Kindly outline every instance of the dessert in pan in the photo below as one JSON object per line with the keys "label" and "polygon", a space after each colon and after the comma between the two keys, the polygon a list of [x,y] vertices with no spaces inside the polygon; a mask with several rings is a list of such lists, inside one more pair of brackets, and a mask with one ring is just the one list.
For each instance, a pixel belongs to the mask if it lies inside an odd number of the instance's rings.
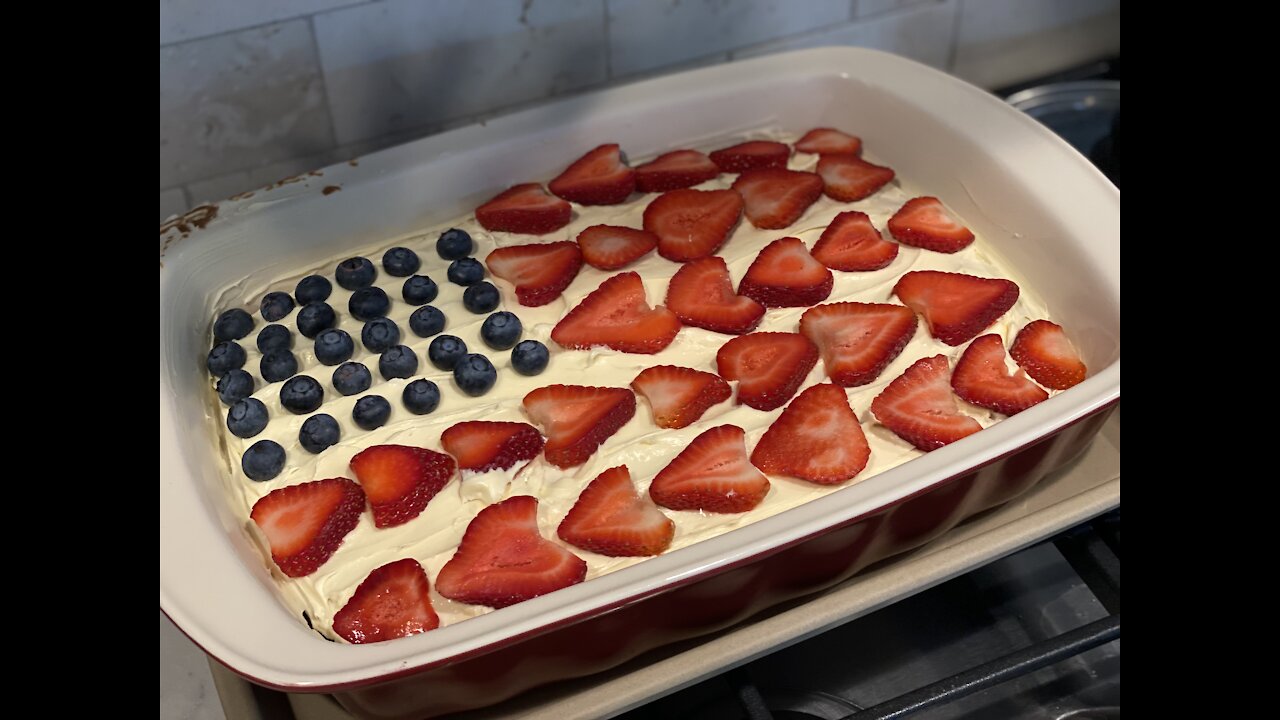
{"label": "dessert in pan", "polygon": [[842,130],[821,127],[801,135],[770,131],[722,148],[678,148],[632,167],[616,143],[591,149],[550,182],[516,184],[445,227],[426,229],[281,278],[260,298],[222,293],[207,365],[223,408],[227,500],[261,547],[285,602],[326,638],[359,644],[422,632],[557,590],[786,510],[966,437],[1083,380],[1086,370],[1067,337],[1032,291],[940,199],[896,176],[891,163]]}

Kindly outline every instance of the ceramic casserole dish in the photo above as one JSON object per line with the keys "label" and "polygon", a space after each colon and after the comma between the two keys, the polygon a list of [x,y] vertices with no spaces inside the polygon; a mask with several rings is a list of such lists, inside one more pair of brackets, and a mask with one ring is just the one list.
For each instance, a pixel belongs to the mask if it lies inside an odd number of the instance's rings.
{"label": "ceramic casserole dish", "polygon": [[[649,649],[723,628],[776,603],[834,585],[879,559],[918,546],[974,514],[1017,496],[1081,452],[1101,426],[1120,396],[1120,192],[1080,154],[1039,124],[981,90],[916,62],[864,48],[820,48],[710,67],[575,97],[389,149],[291,183],[203,209],[162,231],[160,279],[160,605],[165,614],[210,655],[253,682],[290,692],[329,692],[358,717],[418,718],[492,704],[536,685],[611,668]],[[214,425],[222,419],[203,366],[218,291],[266,268],[280,273],[462,215],[516,180],[552,177],[565,165],[566,146],[615,140],[636,157],[769,126],[799,131],[822,126],[850,128],[905,178],[941,197],[1017,271],[1071,334],[1092,374],[1084,382],[986,430],[778,515],[566,589],[411,638],[363,646],[325,642],[280,603],[268,569],[219,491],[223,462]]]}

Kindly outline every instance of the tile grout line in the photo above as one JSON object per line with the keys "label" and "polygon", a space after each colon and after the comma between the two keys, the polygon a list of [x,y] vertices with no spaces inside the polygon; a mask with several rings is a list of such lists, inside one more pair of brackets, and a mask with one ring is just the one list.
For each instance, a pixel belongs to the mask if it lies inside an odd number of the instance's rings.
{"label": "tile grout line", "polygon": [[960,27],[964,11],[964,0],[955,0],[956,6],[951,36],[951,41],[948,55],[947,70],[949,73],[954,74],[956,61],[958,54]]}
{"label": "tile grout line", "polygon": [[612,51],[611,28],[609,0],[601,0],[603,7],[604,54],[605,68],[605,81],[609,83],[613,78],[612,61]]}
{"label": "tile grout line", "polygon": [[333,152],[339,146],[336,129],[336,123],[327,85],[327,74],[324,67],[320,51],[318,38],[313,15],[306,18],[307,26],[312,42],[315,65],[318,73],[324,110],[330,135],[329,148],[323,152]]}
{"label": "tile grout line", "polygon": [[858,8],[859,0],[850,0],[850,9],[849,22],[853,23],[858,20]]}
{"label": "tile grout line", "polygon": [[375,4],[381,0],[355,0],[347,4],[314,12],[288,16],[267,21],[220,31],[215,33],[182,39],[160,44],[160,50],[171,48],[190,43],[217,38],[241,32],[260,29],[274,25],[302,19],[310,19],[317,15],[345,11],[352,8]]}

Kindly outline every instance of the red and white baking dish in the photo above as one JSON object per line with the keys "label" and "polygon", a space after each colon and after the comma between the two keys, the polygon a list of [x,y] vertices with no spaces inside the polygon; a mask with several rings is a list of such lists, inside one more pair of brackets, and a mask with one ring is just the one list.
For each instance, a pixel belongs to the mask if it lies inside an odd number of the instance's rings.
{"label": "red and white baking dish", "polygon": [[[1085,448],[1120,397],[1120,193],[1088,161],[1045,128],[977,88],[913,61],[863,48],[822,48],[706,68],[573,98],[411,143],[324,170],[322,176],[219,205],[214,221],[162,247],[160,278],[160,604],[165,613],[206,652],[248,679],[276,689],[333,693],[353,714],[369,718],[422,717],[495,703],[536,685],[610,668],[648,649],[723,628],[770,605],[832,585],[879,559],[918,546],[972,515],[1022,493]],[[799,130],[817,126],[850,128],[912,184],[940,196],[1011,263],[1071,333],[1093,374],[1078,386],[973,436],[779,515],[576,586],[412,638],[362,647],[327,642],[308,629],[279,602],[267,568],[217,490],[222,466],[212,424],[219,418],[203,367],[216,291],[264,267],[287,270],[339,254],[344,248],[395,236],[457,216],[514,181],[554,176],[566,161],[563,148],[615,140],[637,157],[765,126]],[[321,194],[327,185],[342,186],[336,197]]]}

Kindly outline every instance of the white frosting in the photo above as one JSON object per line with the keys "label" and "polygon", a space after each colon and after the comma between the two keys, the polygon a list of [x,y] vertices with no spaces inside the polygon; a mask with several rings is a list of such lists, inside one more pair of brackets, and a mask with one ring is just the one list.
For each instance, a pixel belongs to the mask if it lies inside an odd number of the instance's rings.
{"label": "white frosting", "polygon": [[[350,415],[358,396],[343,397],[331,387],[332,368],[317,363],[309,340],[296,332],[296,309],[280,322],[293,330],[300,371],[320,381],[326,391],[323,411],[341,424],[341,442],[315,456],[300,447],[297,434],[306,416],[293,415],[279,404],[280,383],[263,383],[255,337],[265,324],[256,313],[256,302],[268,289],[292,292],[298,279],[314,272],[330,278],[342,256],[288,277],[250,277],[223,291],[216,308],[248,307],[255,316],[255,330],[242,341],[257,389],[254,395],[269,408],[271,420],[263,433],[244,441],[225,430],[225,406],[210,420],[217,425],[227,464],[224,480],[227,500],[245,523],[275,577],[285,603],[299,615],[305,610],[316,628],[333,639],[332,618],[372,569],[403,557],[421,560],[433,584],[432,601],[444,625],[491,610],[448,600],[434,592],[434,577],[451,557],[471,519],[490,502],[525,493],[539,498],[539,524],[544,536],[558,542],[555,530],[586,484],[607,468],[625,464],[642,494],[654,476],[700,432],[726,422],[745,429],[748,454],[782,409],[766,413],[727,401],[711,408],[699,421],[681,430],[658,429],[640,395],[636,415],[581,466],[564,471],[537,458],[524,468],[453,478],[416,519],[395,528],[377,529],[367,511],[330,560],[306,578],[288,578],[279,573],[248,516],[255,501],[275,489],[325,477],[355,477],[348,467],[349,458],[371,445],[396,443],[441,450],[440,435],[448,427],[463,420],[528,421],[520,400],[532,389],[556,383],[624,387],[643,369],[664,363],[715,372],[715,353],[730,337],[686,326],[668,348],[655,355],[625,354],[602,348],[585,351],[564,350],[549,339],[555,323],[606,278],[623,271],[603,272],[586,265],[560,299],[538,309],[517,305],[511,285],[490,277],[503,293],[502,308],[516,313],[525,324],[524,338],[542,341],[552,352],[546,372],[529,378],[510,370],[510,352],[488,350],[478,335],[485,315],[473,315],[462,306],[462,288],[447,281],[434,241],[448,227],[464,228],[476,242],[475,258],[483,260],[495,247],[573,239],[585,228],[599,223],[641,228],[643,210],[655,195],[639,195],[623,206],[575,207],[572,222],[560,231],[539,237],[484,231],[471,216],[423,232],[354,249],[348,254],[369,257],[380,270],[376,283],[393,299],[389,317],[401,327],[402,340],[419,354],[418,376],[433,380],[441,388],[441,405],[430,415],[416,416],[404,409],[400,396],[407,379],[381,380],[376,357],[360,344],[361,323],[346,311],[350,293],[335,285],[329,301],[357,345],[354,360],[367,364],[375,381],[368,392],[383,395],[393,407],[389,423],[369,433],[355,426]],[[761,506],[747,513],[728,515],[663,510],[677,525],[672,551],[783,511],[906,462],[922,454],[875,421],[869,409],[873,397],[919,358],[943,353],[955,360],[966,346],[953,348],[931,338],[923,320],[908,347],[872,384],[846,390],[872,449],[868,466],[848,484],[827,487],[771,475],[772,488]],[[448,318],[444,332],[463,338],[471,352],[486,353],[499,371],[497,383],[486,396],[471,399],[457,390],[450,373],[438,371],[426,358],[427,340],[410,331],[407,319],[415,307],[402,302],[402,280],[382,271],[380,260],[384,250],[398,244],[415,250],[424,263],[420,271],[437,281],[441,290],[434,303]],[[899,276],[910,270],[938,270],[1012,279],[1021,286],[1020,301],[988,330],[1009,341],[1030,320],[1049,317],[1045,307],[1005,263],[993,255],[980,238],[966,249],[948,256],[903,245],[891,266],[874,272],[837,273],[828,301],[899,302],[890,293]],[[908,198],[929,193],[929,188],[913,188],[899,178],[866,200],[844,204],[823,197],[787,230],[758,230],[744,219],[717,254],[725,258],[736,286],[761,247],[778,237],[795,236],[811,247],[835,215],[846,210],[864,211],[887,238],[886,221]],[[263,438],[279,442],[287,452],[286,469],[272,481],[254,483],[243,474],[239,461],[246,447]],[[669,278],[681,267],[652,253],[626,269],[642,275],[650,304],[662,304]],[[796,332],[803,308],[769,309],[758,330]],[[588,562],[588,579],[639,562],[643,558],[612,558],[570,548]],[[1003,416],[960,401],[961,408],[987,427]],[[817,157],[796,153],[790,168],[812,170]],[[699,189],[728,188],[737,175],[722,175]],[[802,387],[826,381],[820,360]],[[891,160],[868,155],[868,160],[893,166]],[[795,137],[768,133],[787,142]]]}

